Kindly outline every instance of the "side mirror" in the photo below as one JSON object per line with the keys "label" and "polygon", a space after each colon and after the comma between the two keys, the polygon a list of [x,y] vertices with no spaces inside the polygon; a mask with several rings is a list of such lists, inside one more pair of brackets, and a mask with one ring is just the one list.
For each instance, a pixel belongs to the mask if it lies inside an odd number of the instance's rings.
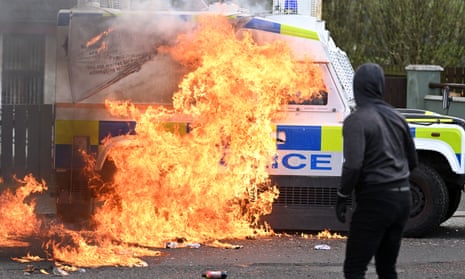
{"label": "side mirror", "polygon": [[443,110],[445,110],[449,109],[450,105],[451,98],[450,97],[450,91],[449,86],[444,86],[442,90],[442,106]]}

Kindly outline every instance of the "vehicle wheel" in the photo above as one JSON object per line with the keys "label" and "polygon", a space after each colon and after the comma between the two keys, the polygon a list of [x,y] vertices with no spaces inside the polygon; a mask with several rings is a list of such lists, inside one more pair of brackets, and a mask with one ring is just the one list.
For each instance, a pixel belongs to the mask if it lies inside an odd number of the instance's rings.
{"label": "vehicle wheel", "polygon": [[449,203],[448,211],[442,220],[442,222],[444,222],[451,218],[458,208],[460,204],[462,191],[457,185],[449,185],[448,189]]}
{"label": "vehicle wheel", "polygon": [[404,235],[410,237],[421,237],[439,227],[448,210],[449,198],[447,188],[445,183],[436,170],[424,164],[420,164],[417,168],[413,170],[410,176],[411,191],[412,197],[412,206],[409,219],[405,228]]}

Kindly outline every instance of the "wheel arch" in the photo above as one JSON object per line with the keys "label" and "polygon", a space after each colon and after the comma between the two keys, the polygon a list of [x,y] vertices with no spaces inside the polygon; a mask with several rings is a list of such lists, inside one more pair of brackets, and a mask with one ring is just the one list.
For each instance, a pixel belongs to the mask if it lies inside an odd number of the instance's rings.
{"label": "wheel arch", "polygon": [[[446,164],[449,168],[452,173],[463,174],[465,171],[461,165],[459,159],[454,151],[449,144],[441,140],[418,138],[414,138],[415,145],[420,158],[423,157],[423,159],[436,159],[441,158],[441,162]],[[434,164],[436,161],[429,161]]]}
{"label": "wheel arch", "polygon": [[465,181],[465,175],[460,173],[456,168],[455,170],[451,164],[450,157],[446,156],[444,153],[437,150],[433,150],[429,149],[428,150],[422,149],[417,150],[418,158],[419,162],[426,164],[436,170],[445,182],[448,188],[455,188],[453,187],[461,188]]}

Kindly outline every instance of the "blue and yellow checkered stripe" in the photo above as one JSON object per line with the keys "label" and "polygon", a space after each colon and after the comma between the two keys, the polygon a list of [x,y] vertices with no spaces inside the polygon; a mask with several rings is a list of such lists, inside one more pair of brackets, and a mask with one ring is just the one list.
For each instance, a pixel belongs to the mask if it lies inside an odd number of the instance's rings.
{"label": "blue and yellow checkered stripe", "polygon": [[[98,147],[104,138],[128,134],[134,134],[136,123],[133,121],[105,121],[83,120],[57,120],[55,127],[55,137],[56,153],[55,168],[64,168],[77,167],[83,163],[75,162],[72,165],[72,151],[73,138],[76,136],[84,136],[89,138],[90,152],[94,153],[98,153]],[[343,148],[342,126],[306,126],[284,125],[278,125],[272,128],[278,134],[282,131],[286,136],[286,140],[277,144],[277,150],[295,150],[310,151],[333,152],[342,152]],[[449,128],[411,127],[410,130],[413,137],[418,138],[440,140],[448,143],[456,155],[458,162],[462,162],[462,135],[457,129]],[[182,134],[188,133],[189,128],[187,123],[166,123],[167,127]]]}
{"label": "blue and yellow checkered stripe", "polygon": [[[286,140],[277,145],[278,150],[295,150],[310,151],[333,152],[342,152],[343,148],[342,126],[305,126],[283,125],[279,125],[274,128],[278,136],[281,131],[286,135]],[[425,126],[427,127],[411,127],[410,130],[413,137],[417,138],[439,140],[443,141],[449,144],[456,156],[458,161],[462,163],[462,135],[458,129],[452,127],[450,128],[433,128]]]}
{"label": "blue and yellow checkered stripe", "polygon": [[259,30],[285,35],[304,38],[314,40],[320,40],[318,33],[312,30],[302,28],[294,26],[283,24],[262,19],[258,18],[252,18],[246,23],[244,27],[246,28]]}
{"label": "blue and yellow checkered stripe", "polygon": [[277,146],[277,150],[294,150],[311,151],[334,152],[342,152],[343,147],[342,126],[305,126],[283,125],[279,125],[275,128],[278,135],[282,131],[286,136],[286,140]]}
{"label": "blue and yellow checkered stripe", "polygon": [[[108,137],[113,137],[130,134],[135,134],[136,121],[109,121],[87,120],[56,120],[55,125],[55,168],[80,168],[84,166],[84,162],[82,162],[82,158],[76,158],[73,154],[73,141],[75,137],[87,137],[89,141],[89,153],[97,154],[99,145],[102,143],[102,140]],[[175,130],[182,135],[188,132],[188,125],[185,123],[166,123],[165,126],[170,130]]]}

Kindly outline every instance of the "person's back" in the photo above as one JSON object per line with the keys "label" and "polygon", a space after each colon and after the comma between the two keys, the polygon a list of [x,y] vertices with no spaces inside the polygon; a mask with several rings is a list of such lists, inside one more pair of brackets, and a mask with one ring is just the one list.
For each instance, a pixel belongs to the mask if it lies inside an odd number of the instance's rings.
{"label": "person's back", "polygon": [[410,172],[417,164],[416,152],[409,128],[402,116],[383,100],[384,88],[384,74],[381,68],[375,64],[365,64],[357,69],[354,79],[354,94],[356,103],[358,107],[356,111],[345,119],[343,127],[344,149],[344,161],[336,211],[339,220],[345,222],[345,207],[347,200],[355,189],[356,208],[352,217],[346,251],[346,258],[344,264],[344,273],[347,278],[363,278],[369,261],[375,256],[377,273],[382,278],[397,278],[395,267],[403,230],[407,221],[411,204],[410,189],[408,180]]}
{"label": "person's back", "polygon": [[[363,167],[361,177],[356,191],[375,191],[379,188],[389,187],[387,184],[399,183],[408,184],[409,172],[409,162],[405,160],[409,155],[410,150],[414,148],[410,140],[409,129],[402,116],[386,104],[376,103],[369,106],[361,107],[345,121],[344,137],[350,137],[349,133],[358,133],[363,129],[364,140],[365,144],[365,152],[363,160]],[[348,159],[346,167],[351,167],[350,163],[359,161]]]}

